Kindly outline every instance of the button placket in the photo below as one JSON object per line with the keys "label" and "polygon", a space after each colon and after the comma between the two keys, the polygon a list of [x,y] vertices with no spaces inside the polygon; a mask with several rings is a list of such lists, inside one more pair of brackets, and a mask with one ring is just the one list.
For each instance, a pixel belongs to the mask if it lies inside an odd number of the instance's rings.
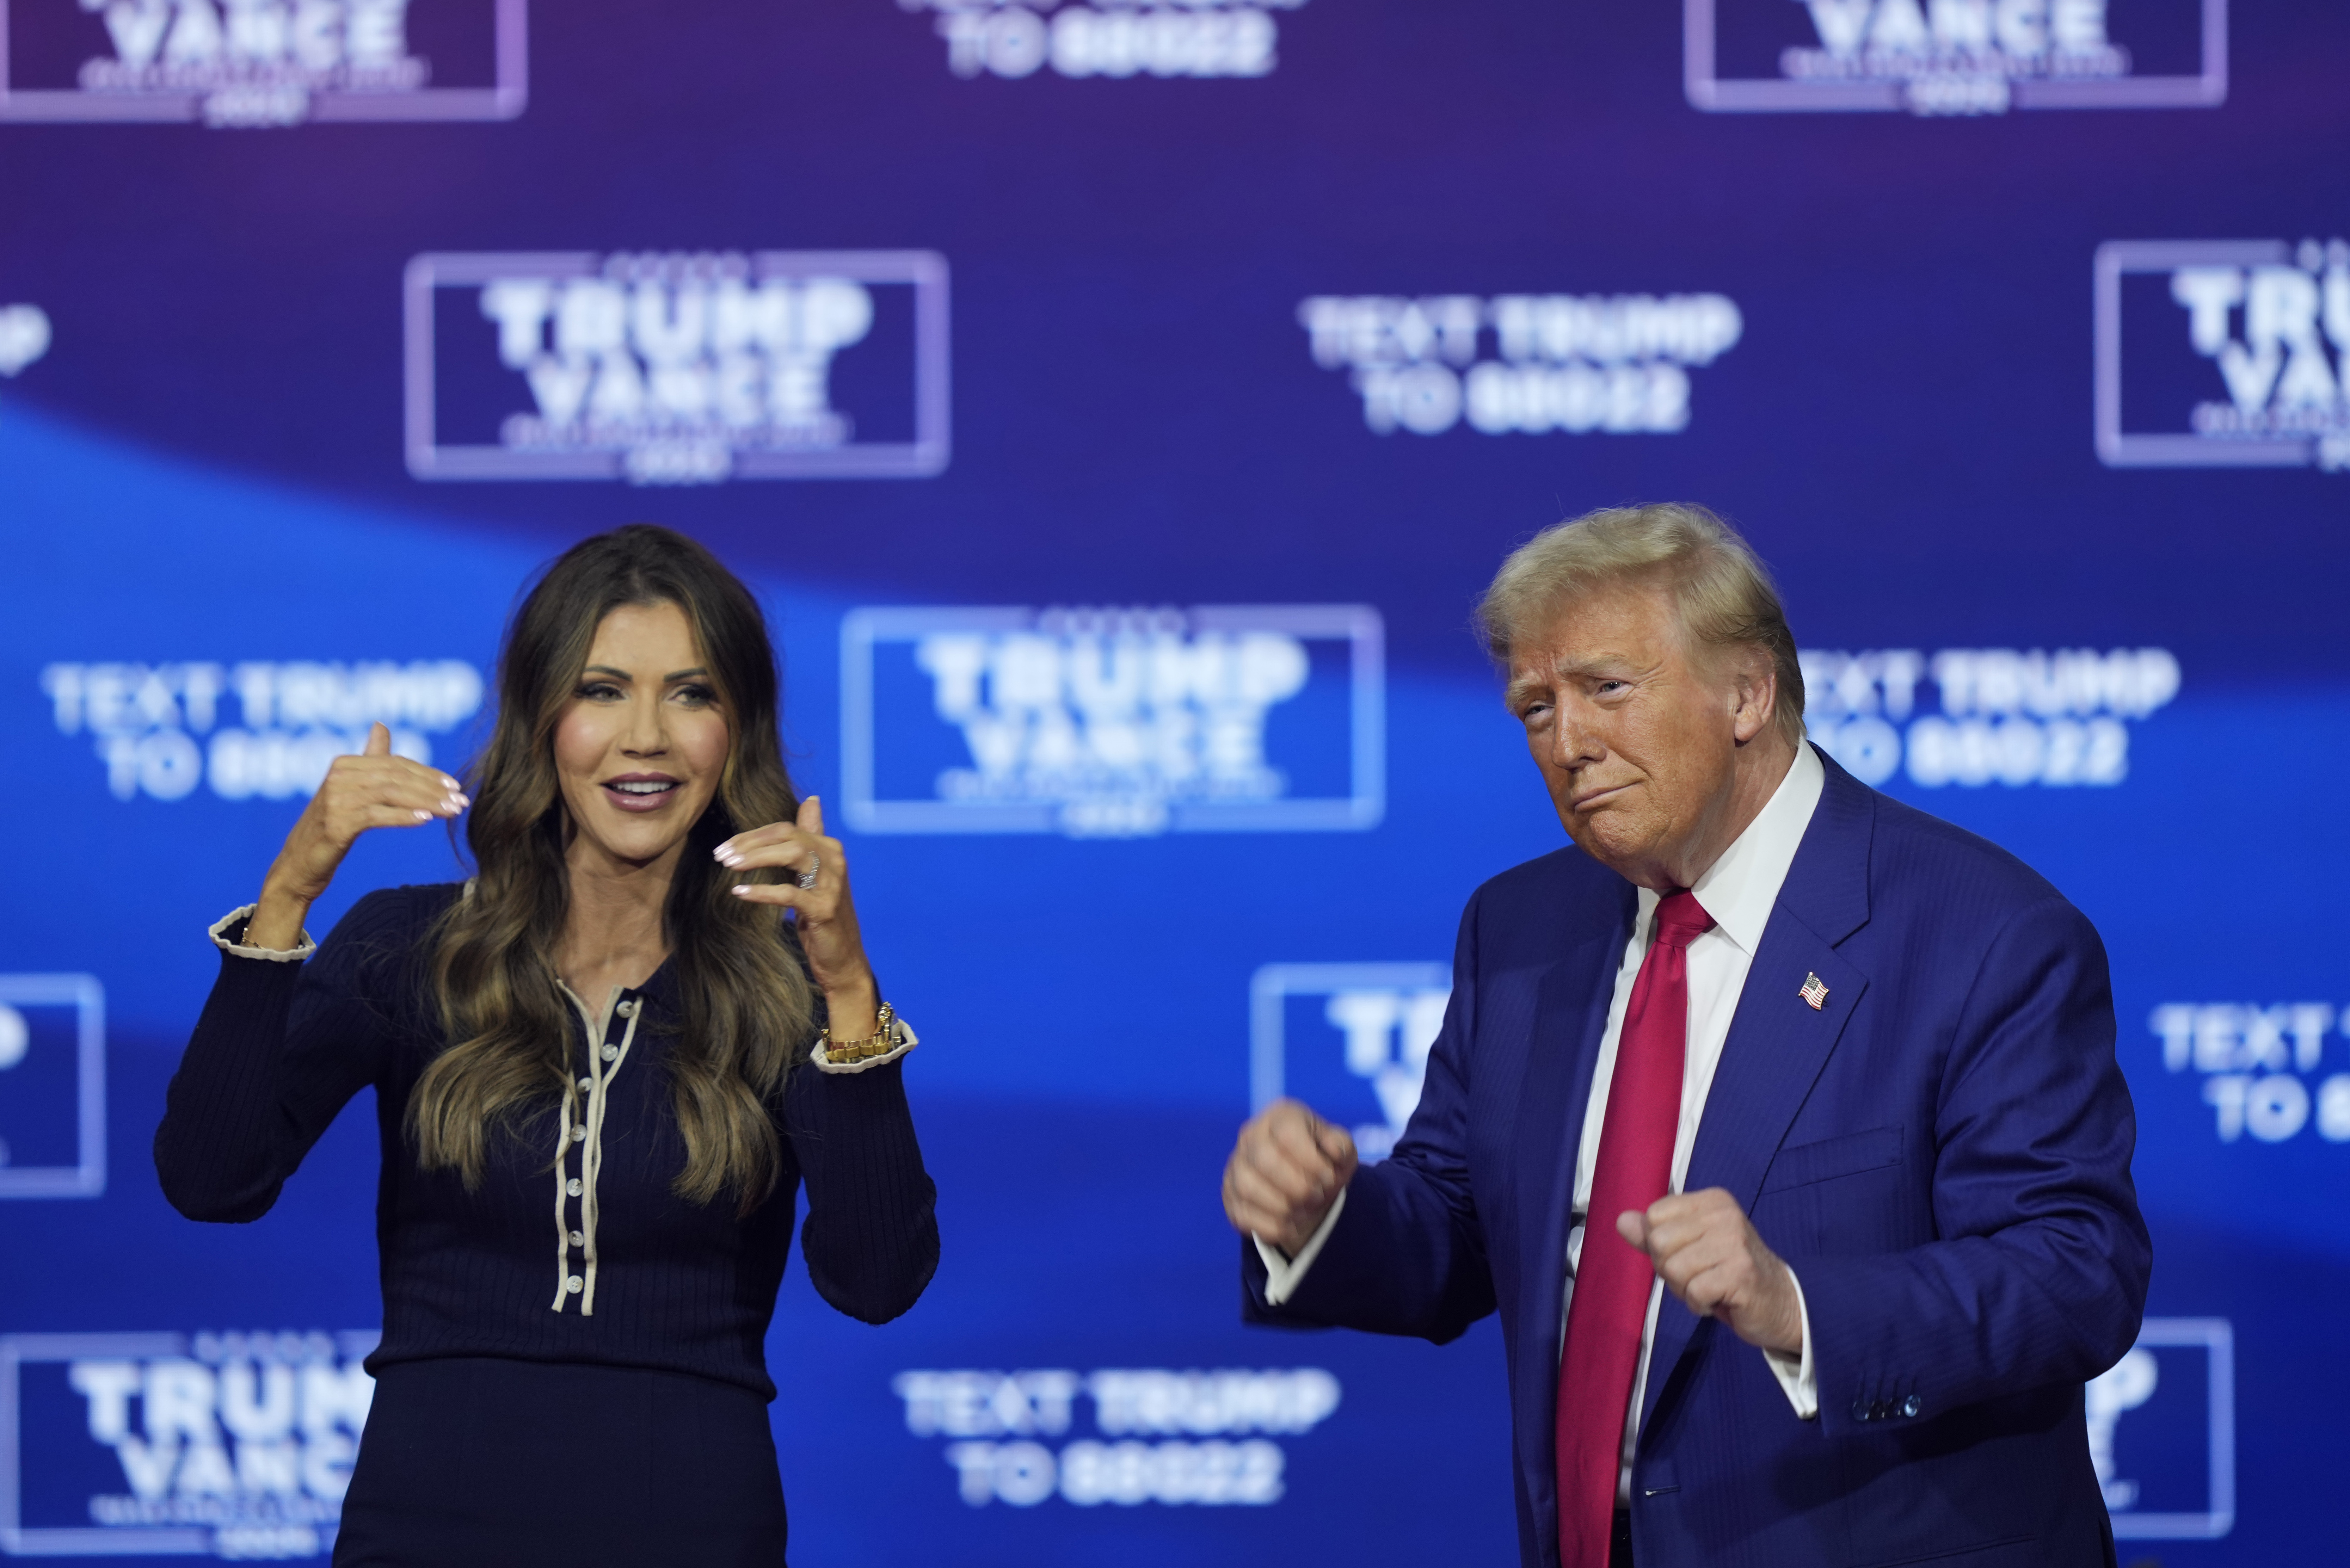
{"label": "button placket", "polygon": [[[608,995],[603,1019],[592,1017],[582,1000],[564,986],[584,1024],[589,1054],[586,1073],[566,1084],[558,1137],[557,1179],[558,1283],[553,1308],[560,1313],[572,1297],[578,1297],[582,1315],[593,1315],[597,1271],[597,1179],[601,1166],[601,1127],[608,1102],[607,1089],[632,1044],[641,1002],[616,985]],[[569,1158],[576,1149],[579,1158],[579,1175],[568,1175]],[[625,1021],[617,1043],[609,1037],[614,1017]],[[575,1096],[585,1095],[586,1103],[574,1120]],[[577,1199],[580,1210],[575,1224],[567,1204]]]}
{"label": "button placket", "polygon": [[[572,1233],[583,1274],[575,1274],[573,1289],[581,1293],[582,1314],[593,1314],[592,1282],[595,1277],[597,1258],[594,1241],[598,1214],[597,1178],[600,1168],[600,1133],[608,1081],[619,1056],[619,1049],[604,1032],[598,1054],[605,1064],[599,1067],[592,1058],[588,1069],[590,1086],[587,1117],[598,1136],[582,1149],[582,1174],[586,1183],[578,1229]],[[618,1011],[608,1001],[605,1031],[608,1031],[611,1012]]]}
{"label": "button placket", "polygon": [[551,1309],[561,1313],[574,1287],[570,1283],[570,1261],[567,1238],[569,1229],[568,1202],[583,1189],[579,1179],[567,1177],[567,1165],[575,1144],[573,1116],[575,1096],[572,1087],[567,1085],[560,1113],[556,1175],[557,1182],[555,1209],[558,1239],[557,1262],[557,1288]]}
{"label": "button placket", "polygon": [[[616,986],[608,995],[605,1018],[590,1030],[589,1040],[597,1044],[596,1056],[605,1064],[599,1068],[591,1058],[586,1080],[589,1085],[581,1145],[581,1177],[584,1183],[577,1231],[566,1230],[565,1243],[577,1246],[580,1253],[580,1285],[566,1287],[579,1293],[583,1315],[593,1315],[598,1262],[597,1237],[598,1213],[598,1181],[602,1161],[601,1127],[609,1104],[608,1088],[632,1044],[641,1008],[641,1002]],[[624,1022],[617,1043],[609,1037],[614,1017]]]}

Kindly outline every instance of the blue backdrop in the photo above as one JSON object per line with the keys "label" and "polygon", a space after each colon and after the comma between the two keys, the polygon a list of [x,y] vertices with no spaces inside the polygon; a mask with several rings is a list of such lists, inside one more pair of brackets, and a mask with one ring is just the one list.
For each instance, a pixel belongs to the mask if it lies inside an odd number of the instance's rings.
{"label": "blue backdrop", "polygon": [[[200,1228],[163,1205],[146,1153],[168,1077],[216,965],[203,925],[247,898],[326,760],[381,718],[412,754],[464,759],[502,620],[529,571],[577,536],[647,518],[704,538],[764,594],[782,635],[795,768],[849,840],[876,961],[925,1043],[909,1076],[940,1193],[945,1261],[915,1312],[877,1331],[829,1313],[793,1272],[769,1347],[796,1557],[808,1563],[1513,1560],[1501,1355],[1489,1329],[1451,1346],[1242,1331],[1217,1170],[1251,1104],[1296,1092],[1381,1148],[1410,1111],[1467,892],[1561,836],[1465,621],[1500,555],[1560,515],[1629,499],[1698,499],[1731,515],[1780,572],[1807,662],[1814,735],[1866,779],[2014,849],[2088,911],[2110,947],[2157,1268],[2145,1339],[2090,1395],[2091,1426],[2126,1563],[2324,1561],[2339,1549],[2350,1062],[2339,907],[2350,667],[2342,635],[2350,441],[2350,14],[2313,0],[1689,0],[1685,7],[1366,0],[812,0],[628,7],[589,0],[0,0],[0,719],[27,792],[5,861],[16,935],[0,979],[0,1554],[309,1558],[326,1551],[368,1386],[355,1367],[375,1324],[372,1117],[354,1106],[259,1224]],[[432,831],[364,841],[316,924],[369,887],[461,874]]]}

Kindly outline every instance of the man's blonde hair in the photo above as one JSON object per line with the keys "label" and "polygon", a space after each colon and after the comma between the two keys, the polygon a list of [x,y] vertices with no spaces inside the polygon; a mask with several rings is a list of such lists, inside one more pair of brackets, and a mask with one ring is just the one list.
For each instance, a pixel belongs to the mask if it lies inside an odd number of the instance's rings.
{"label": "man's blonde hair", "polygon": [[1741,535],[1710,509],[1688,503],[1599,509],[1545,529],[1507,556],[1477,607],[1476,623],[1495,661],[1507,669],[1514,646],[1546,631],[1565,606],[1595,591],[1619,586],[1660,586],[1667,590],[1693,648],[1759,648],[1770,653],[1777,680],[1775,725],[1794,744],[1802,742],[1804,689],[1794,639],[1769,572]]}

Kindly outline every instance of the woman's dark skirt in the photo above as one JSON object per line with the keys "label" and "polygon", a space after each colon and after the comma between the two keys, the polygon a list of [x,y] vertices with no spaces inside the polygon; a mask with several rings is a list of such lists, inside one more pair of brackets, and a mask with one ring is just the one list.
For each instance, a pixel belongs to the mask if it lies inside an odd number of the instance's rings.
{"label": "woman's dark skirt", "polygon": [[334,1568],[646,1568],[674,1563],[703,1568],[783,1568],[786,1536],[785,1506],[765,1402],[747,1389],[705,1378],[656,1370],[455,1357],[391,1366],[379,1376],[333,1554]]}

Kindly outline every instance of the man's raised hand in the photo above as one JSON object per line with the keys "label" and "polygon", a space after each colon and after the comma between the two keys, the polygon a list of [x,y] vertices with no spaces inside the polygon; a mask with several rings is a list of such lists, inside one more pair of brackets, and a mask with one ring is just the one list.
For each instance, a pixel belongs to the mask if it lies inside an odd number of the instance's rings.
{"label": "man's raised hand", "polygon": [[1357,1156],[1351,1136],[1297,1101],[1282,1098],[1244,1125],[1227,1164],[1222,1185],[1224,1210],[1234,1228],[1293,1256],[1305,1246],[1357,1168]]}
{"label": "man's raised hand", "polygon": [[1698,1315],[1721,1318],[1742,1339],[1763,1349],[1792,1356],[1803,1353],[1803,1309],[1791,1270],[1763,1241],[1734,1198],[1726,1189],[1713,1188],[1689,1194],[1667,1195],[1643,1211],[1627,1210],[1617,1216],[1616,1229],[1626,1241],[1646,1252],[1669,1292]]}

